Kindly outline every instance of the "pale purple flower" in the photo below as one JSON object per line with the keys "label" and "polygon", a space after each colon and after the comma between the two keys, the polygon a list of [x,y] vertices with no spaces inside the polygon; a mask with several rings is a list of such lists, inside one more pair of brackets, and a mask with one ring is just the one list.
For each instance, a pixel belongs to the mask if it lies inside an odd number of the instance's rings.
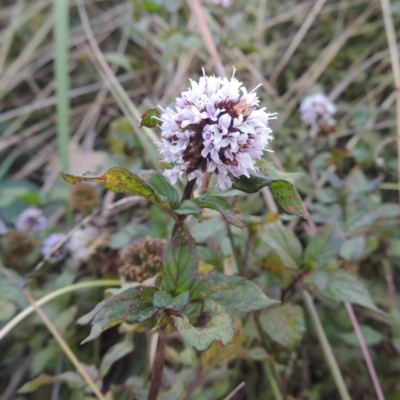
{"label": "pale purple flower", "polygon": [[335,126],[335,121],[332,116],[336,111],[336,107],[323,93],[318,93],[307,97],[302,100],[300,107],[301,119],[304,124],[311,127],[310,133],[312,137],[316,136],[321,129],[327,128]]}
{"label": "pale purple flower", "polygon": [[28,208],[21,213],[18,217],[16,223],[16,229],[20,231],[24,231],[33,232],[43,230],[47,227],[47,220],[43,213],[40,209],[34,208]]}
{"label": "pale purple flower", "polygon": [[[69,253],[70,249],[68,242],[65,242],[66,237],[63,233],[54,233],[49,236],[44,242],[41,250],[43,257],[48,257],[48,261],[51,263],[55,263],[60,261],[66,258]],[[60,247],[56,247],[60,245]],[[60,243],[64,242],[63,244]]]}
{"label": "pale purple flower", "polygon": [[273,137],[268,121],[276,118],[276,113],[267,113],[265,108],[258,108],[259,100],[255,92],[258,86],[249,93],[233,75],[230,79],[204,75],[196,82],[191,80],[191,87],[176,99],[175,111],[170,108],[165,109],[160,117],[162,134],[159,146],[161,156],[164,162],[173,164],[172,168],[163,172],[173,185],[184,173],[190,180],[196,179],[196,184],[201,185],[204,173],[210,172],[217,174],[217,184],[223,191],[232,185],[232,178],[238,178],[243,175],[249,176],[249,170],[256,170],[255,160],[260,158]]}
{"label": "pale purple flower", "polygon": [[0,236],[4,236],[6,235],[8,231],[7,227],[4,222],[0,219]]}
{"label": "pale purple flower", "polygon": [[231,6],[231,0],[213,0],[213,4],[216,5],[221,6],[225,8],[227,8]]}

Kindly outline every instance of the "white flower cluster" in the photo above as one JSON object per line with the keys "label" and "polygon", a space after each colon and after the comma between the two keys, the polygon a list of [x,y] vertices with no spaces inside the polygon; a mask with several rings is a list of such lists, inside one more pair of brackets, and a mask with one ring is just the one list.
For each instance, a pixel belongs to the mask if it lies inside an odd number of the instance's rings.
{"label": "white flower cluster", "polygon": [[163,161],[174,164],[172,168],[165,171],[164,175],[174,184],[183,174],[187,175],[189,180],[196,179],[196,184],[201,185],[204,172],[217,173],[217,184],[223,191],[232,185],[232,178],[238,178],[243,175],[249,176],[248,170],[256,169],[254,160],[261,157],[268,144],[273,138],[272,131],[268,125],[268,120],[276,118],[276,114],[267,113],[265,108],[258,109],[259,100],[255,92],[258,86],[249,93],[234,76],[230,79],[203,75],[198,83],[191,80],[191,87],[176,99],[176,112],[169,107],[161,116],[161,136],[160,151]]}
{"label": "white flower cluster", "polygon": [[21,213],[18,217],[15,225],[17,230],[21,231],[25,231],[32,232],[43,230],[47,227],[47,220],[43,213],[40,209],[34,208],[28,208]]}
{"label": "white flower cluster", "polygon": [[328,129],[328,131],[335,126],[335,121],[332,116],[336,111],[336,107],[323,93],[318,93],[307,97],[302,100],[300,107],[301,119],[305,125],[307,125],[311,127],[310,135],[313,137],[317,135],[321,130],[323,131]]}
{"label": "white flower cluster", "polygon": [[66,236],[61,233],[54,233],[49,236],[44,242],[41,250],[43,257],[48,257],[48,261],[51,263],[55,263],[60,261],[67,257],[70,250],[70,246],[66,240]]}

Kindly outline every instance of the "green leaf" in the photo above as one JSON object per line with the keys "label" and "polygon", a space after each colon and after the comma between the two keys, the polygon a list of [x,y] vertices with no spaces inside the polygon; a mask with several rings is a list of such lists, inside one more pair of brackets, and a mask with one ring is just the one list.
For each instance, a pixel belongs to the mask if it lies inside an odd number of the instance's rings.
{"label": "green leaf", "polygon": [[198,275],[195,283],[192,288],[192,301],[197,300],[210,299],[217,302],[228,309],[235,309],[244,312],[248,312],[261,309],[279,303],[275,300],[269,299],[259,287],[255,283],[238,276],[228,276],[220,273],[212,272],[210,273]]}
{"label": "green leaf", "polygon": [[240,228],[258,224],[264,222],[264,217],[253,216],[245,215],[241,215],[233,212],[229,210],[230,206],[226,201],[218,197],[214,196],[207,196],[196,199],[196,203],[202,208],[207,208],[215,210],[220,212],[229,224],[233,225]]}
{"label": "green leaf", "polygon": [[305,219],[305,214],[301,199],[294,188],[293,184],[287,181],[266,176],[261,173],[252,171],[254,172],[250,172],[250,177],[242,176],[233,183],[232,187],[247,193],[254,193],[266,186],[269,186],[272,193],[277,203],[287,212],[298,216]]}
{"label": "green leaf", "polygon": [[[366,344],[367,346],[371,346],[375,345],[379,343],[384,339],[384,335],[372,328],[366,325],[359,325]],[[357,337],[354,331],[346,333],[341,333],[339,336],[344,342],[352,346],[359,347],[359,342]]]}
{"label": "green leaf", "polygon": [[174,210],[175,213],[181,215],[191,215],[195,216],[198,220],[202,220],[202,209],[195,203],[189,200],[184,200],[179,206],[178,208]]}
{"label": "green leaf", "polygon": [[225,308],[213,301],[209,300],[205,300],[203,310],[202,320],[206,321],[205,325],[200,327],[191,325],[187,317],[183,315],[181,316],[176,316],[172,315],[176,327],[188,345],[200,351],[204,351],[214,342],[219,341],[225,346],[229,344],[233,338],[234,328],[233,323]]}
{"label": "green leaf", "polygon": [[195,280],[198,266],[198,262],[196,248],[196,244],[185,224],[181,223],[173,236],[169,241],[164,252],[163,260],[164,264],[162,271],[163,285],[167,292],[174,294],[180,294],[190,289]]}
{"label": "green leaf", "polygon": [[300,197],[296,191],[293,185],[289,182],[281,180],[281,181],[272,182],[269,186],[273,196],[278,204],[287,212],[290,214],[293,214],[306,220],[306,215],[303,206],[302,201]]}
{"label": "green leaf", "polygon": [[142,120],[140,126],[141,127],[145,126],[146,127],[152,128],[156,126],[160,126],[162,123],[160,119],[160,114],[157,108],[152,108],[148,110],[142,115]]}
{"label": "green leaf", "polygon": [[131,353],[134,349],[133,341],[132,337],[128,336],[127,335],[126,339],[112,346],[108,349],[101,362],[100,369],[101,377],[104,377],[109,371],[112,365],[118,360]]}
{"label": "green leaf", "polygon": [[381,312],[376,306],[371,298],[368,290],[364,284],[360,280],[346,272],[341,270],[336,270],[334,271],[326,271],[328,276],[328,283],[326,288],[321,293],[322,295],[335,301],[345,301],[363,306],[376,311]]}
{"label": "green leaf", "polygon": [[170,205],[174,208],[178,207],[179,201],[179,196],[176,190],[169,182],[164,176],[153,170],[141,170],[137,172],[138,176],[145,181],[159,194],[164,196],[168,198]]}
{"label": "green leaf", "polygon": [[45,384],[61,383],[65,383],[71,388],[81,388],[85,387],[86,383],[82,378],[77,372],[64,372],[64,373],[54,376],[43,374],[32,380],[24,384],[18,391],[18,393],[28,393],[36,391],[40,387]]}
{"label": "green leaf", "polygon": [[385,204],[381,205],[366,213],[354,223],[349,227],[349,231],[353,232],[363,228],[369,227],[379,220],[382,219],[391,219],[395,218],[400,217],[400,206],[396,204]]}
{"label": "green leaf", "polygon": [[348,261],[355,261],[360,260],[363,254],[365,249],[366,241],[364,236],[356,236],[349,239],[344,242],[341,247],[339,253],[341,257]]}
{"label": "green leaf", "polygon": [[274,341],[285,347],[293,347],[299,343],[305,331],[305,323],[303,309],[297,305],[287,303],[280,306],[277,306],[264,311],[260,315],[260,321],[263,328],[271,338]]}
{"label": "green leaf", "polygon": [[88,314],[78,320],[78,324],[86,324],[91,321],[92,328],[90,334],[82,343],[95,339],[104,331],[114,326],[123,322],[141,322],[152,317],[157,312],[157,308],[154,307],[152,303],[153,294],[159,290],[154,287],[140,285],[140,286],[131,287],[124,291],[108,298],[104,301],[100,303]]}
{"label": "green leaf", "polygon": [[190,292],[189,290],[180,294],[175,297],[171,296],[168,292],[160,291],[156,292],[153,296],[153,304],[156,308],[161,309],[171,309],[175,311],[181,311],[186,307],[189,302],[190,298]]}
{"label": "green leaf", "polygon": [[232,185],[233,188],[242,191],[246,193],[256,193],[264,187],[269,185],[278,180],[275,178],[271,178],[261,173],[255,171],[249,172],[249,178],[244,175],[240,176]]}
{"label": "green leaf", "polygon": [[302,245],[292,231],[287,228],[280,222],[275,222],[270,224],[266,225],[266,231],[259,233],[259,237],[271,248],[275,251],[281,260],[285,267],[292,269],[297,269],[302,263]]}
{"label": "green leaf", "polygon": [[62,176],[68,183],[75,184],[84,181],[100,183],[108,190],[118,193],[124,193],[143,196],[150,201],[168,210],[177,203],[178,195],[176,191],[163,176],[154,171],[143,171],[131,172],[122,167],[113,167],[100,176],[75,176],[61,171]]}
{"label": "green leaf", "polygon": [[288,181],[293,184],[304,176],[304,172],[286,172],[278,170],[275,166],[273,162],[268,161],[264,159],[259,159],[261,160],[257,160],[257,166],[259,166],[260,170],[265,176],[269,177],[273,177],[280,180]]}
{"label": "green leaf", "polygon": [[321,268],[336,258],[345,239],[343,233],[334,225],[332,225],[327,227],[320,233],[313,237],[312,237],[305,250],[304,255],[304,262],[307,267],[311,269],[317,269]]}
{"label": "green leaf", "polygon": [[393,346],[394,346],[398,353],[400,353],[400,311],[397,309],[393,308],[393,309],[390,314],[392,323],[391,327],[392,339]]}
{"label": "green leaf", "polygon": [[115,52],[109,52],[104,54],[105,59],[109,62],[108,63],[114,64],[125,69],[127,71],[132,71],[133,69],[132,65],[129,59],[126,55]]}

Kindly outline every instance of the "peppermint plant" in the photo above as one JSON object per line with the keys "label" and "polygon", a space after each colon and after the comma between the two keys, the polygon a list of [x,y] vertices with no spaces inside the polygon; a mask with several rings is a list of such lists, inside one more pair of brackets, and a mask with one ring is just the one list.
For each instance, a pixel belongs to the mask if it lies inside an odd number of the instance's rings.
{"label": "peppermint plant", "polygon": [[[234,212],[221,194],[235,190],[247,193],[255,193],[268,185],[278,205],[288,212],[304,217],[301,201],[290,182],[264,175],[259,170],[256,163],[263,155],[273,137],[269,122],[276,114],[267,112],[265,107],[260,108],[255,89],[249,93],[233,75],[230,79],[203,75],[198,82],[192,81],[189,89],[176,99],[175,109],[167,108],[160,115],[156,109],[149,110],[143,117],[142,126],[158,126],[161,130],[161,141],[157,144],[164,169],[163,175],[153,170],[129,171],[122,167],[113,167],[100,176],[75,176],[61,172],[64,179],[72,184],[84,181],[97,182],[113,192],[142,196],[159,207],[175,221],[170,239],[165,248],[160,279],[152,280],[153,284],[139,284],[123,288],[97,305],[90,313],[82,317],[78,322],[82,324],[91,324],[91,332],[84,342],[97,338],[103,331],[122,322],[141,323],[148,320],[159,333],[159,342],[148,395],[149,400],[157,398],[165,356],[166,338],[171,331],[176,329],[188,345],[203,352],[215,341],[225,346],[231,342],[234,334],[232,312],[250,313],[270,306],[277,301],[269,298],[255,283],[240,276],[229,276],[217,271],[200,273],[195,241],[186,223],[189,218],[195,218],[201,223],[205,209],[217,210],[228,224],[241,228],[264,222],[264,217],[243,215]],[[176,187],[182,179],[185,183],[181,197]]]}

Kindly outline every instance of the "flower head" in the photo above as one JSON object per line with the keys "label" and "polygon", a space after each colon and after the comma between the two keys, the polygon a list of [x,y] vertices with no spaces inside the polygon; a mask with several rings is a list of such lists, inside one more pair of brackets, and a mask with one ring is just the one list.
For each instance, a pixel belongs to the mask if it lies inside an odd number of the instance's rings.
{"label": "flower head", "polygon": [[161,270],[163,261],[162,262],[162,257],[166,244],[166,240],[147,239],[143,242],[135,243],[127,246],[121,250],[120,255],[121,266],[118,271],[127,282],[142,282],[155,275]]}
{"label": "flower head", "polygon": [[106,236],[99,226],[91,225],[86,225],[77,230],[71,235],[70,242],[70,250],[74,259],[78,261],[87,261],[97,250],[97,248],[105,243]]}
{"label": "flower head", "polygon": [[223,6],[221,7],[227,8],[231,6],[231,0],[213,0],[213,4],[219,6]]}
{"label": "flower head", "polygon": [[[55,263],[62,260],[68,256],[69,250],[69,244],[65,242],[66,235],[60,233],[54,233],[47,238],[44,242],[42,246],[41,252],[44,257],[48,257],[48,261],[51,263]],[[61,246],[61,242],[64,242],[62,245]]]}
{"label": "flower head", "polygon": [[172,163],[173,167],[165,171],[164,175],[174,184],[181,175],[187,174],[189,180],[196,179],[196,184],[201,185],[204,172],[217,173],[217,184],[223,191],[232,185],[232,177],[237,178],[243,175],[249,176],[248,170],[256,170],[254,158],[260,158],[272,138],[272,131],[268,125],[269,119],[276,118],[276,114],[267,113],[265,108],[258,108],[259,100],[254,90],[249,93],[233,75],[231,79],[203,75],[198,82],[191,81],[191,87],[176,99],[176,111],[167,108],[160,117],[162,133],[160,147],[160,153],[165,163]]}
{"label": "flower head", "polygon": [[305,125],[311,126],[310,134],[314,137],[319,133],[327,132],[329,134],[335,126],[335,121],[332,116],[337,111],[335,106],[324,94],[319,93],[303,98],[300,107],[301,119]]}
{"label": "flower head", "polygon": [[21,213],[18,217],[16,222],[16,226],[17,230],[21,231],[25,231],[32,232],[43,230],[47,227],[47,220],[42,211],[36,208],[28,208]]}

